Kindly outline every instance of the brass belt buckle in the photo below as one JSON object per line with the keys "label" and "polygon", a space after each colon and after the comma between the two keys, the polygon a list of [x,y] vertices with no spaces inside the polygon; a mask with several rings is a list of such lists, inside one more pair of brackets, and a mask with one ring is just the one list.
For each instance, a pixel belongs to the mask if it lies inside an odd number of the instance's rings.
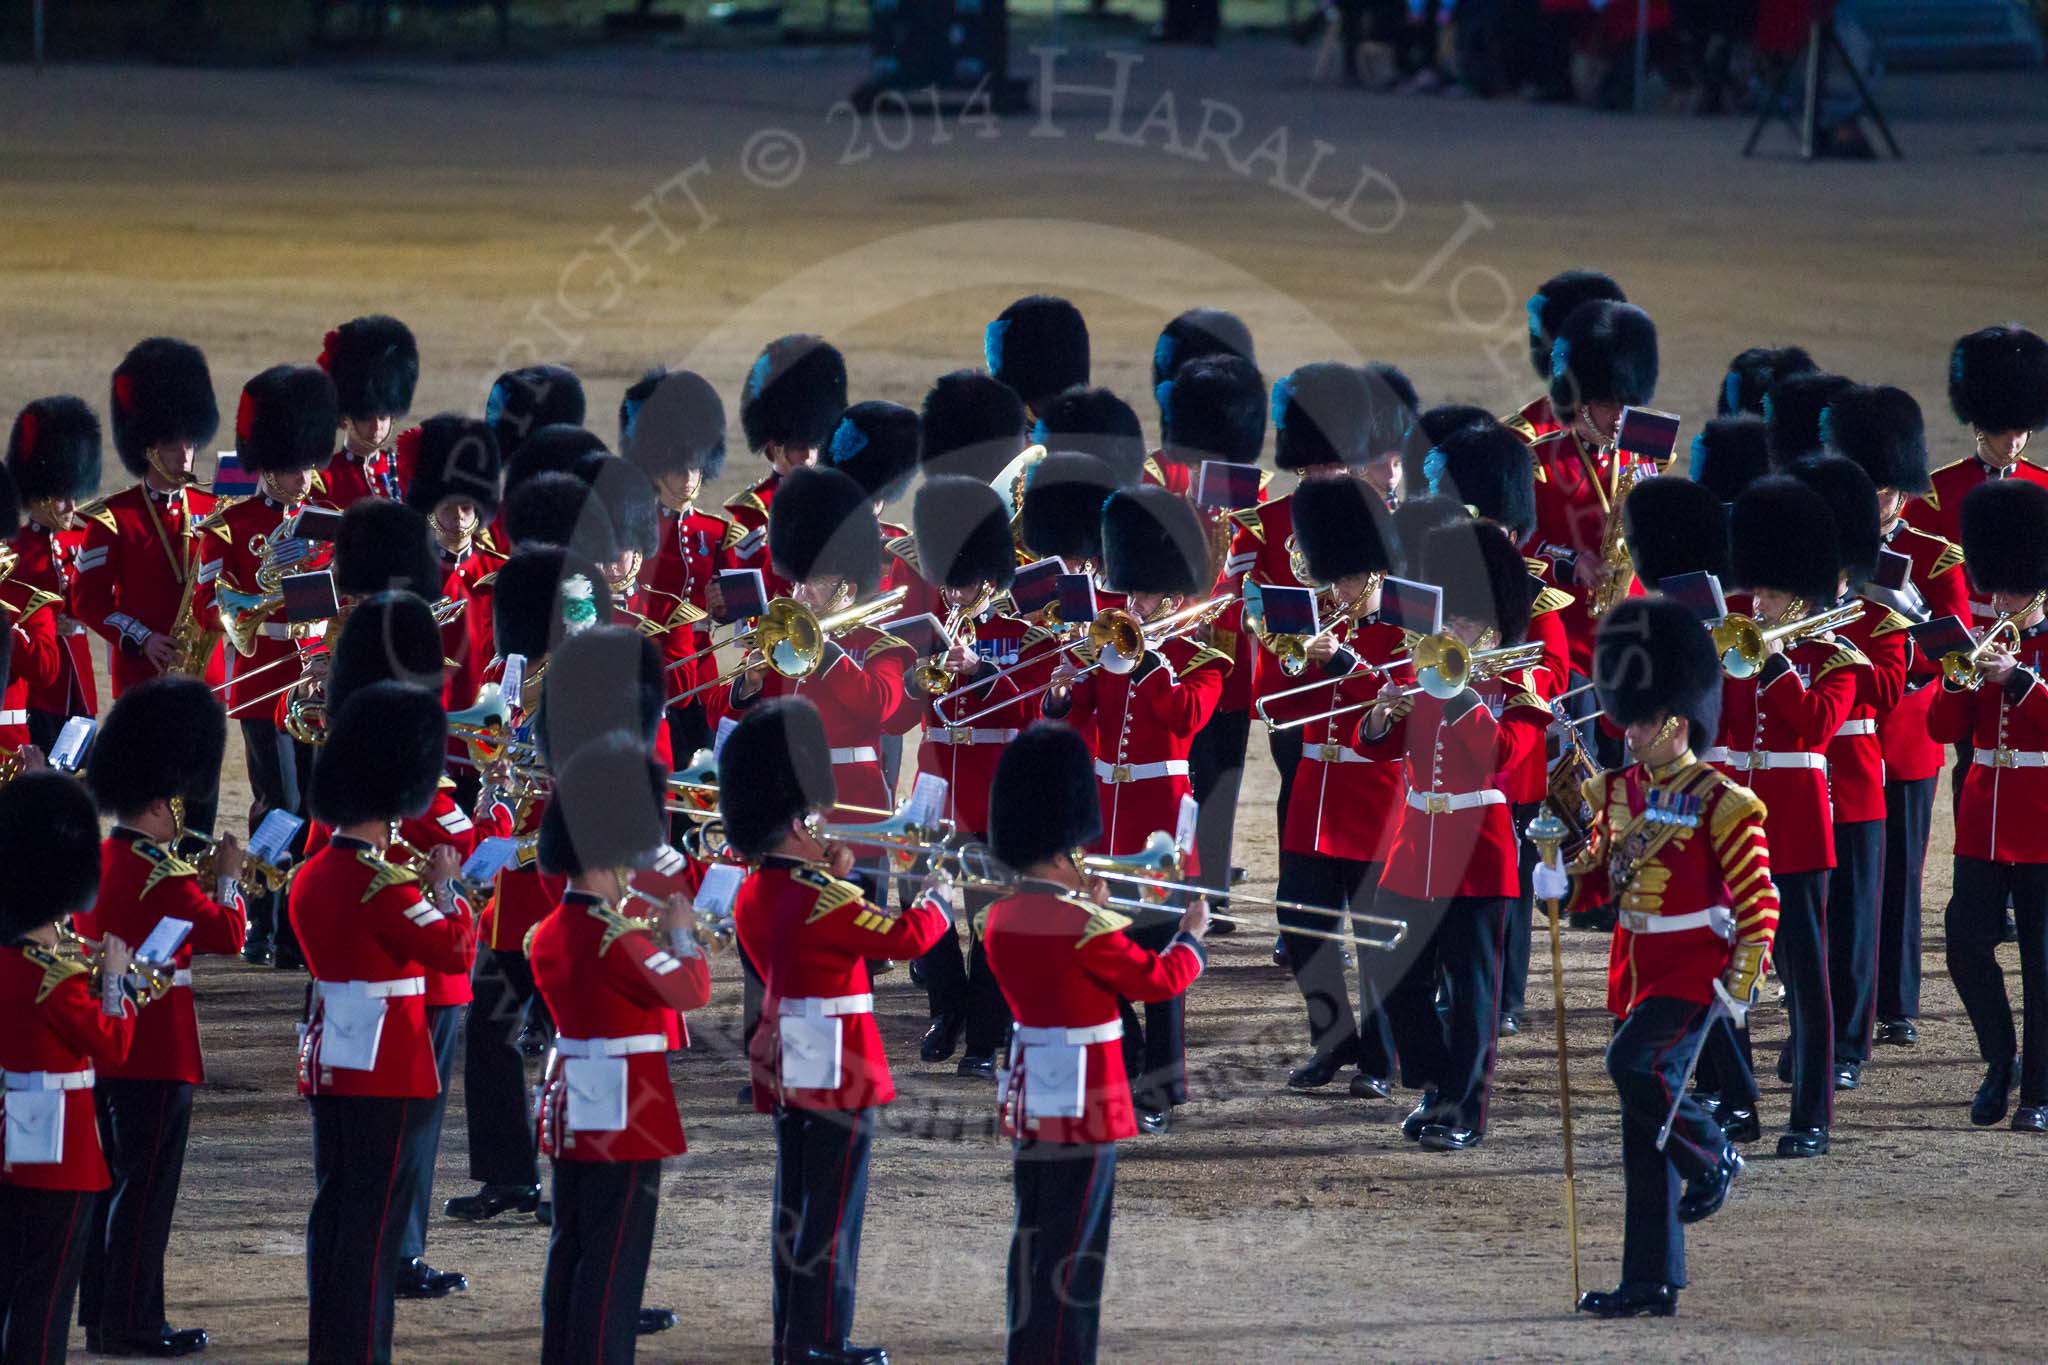
{"label": "brass belt buckle", "polygon": [[1124,784],[1133,781],[1131,764],[1117,764],[1112,767],[1110,779],[1113,784]]}
{"label": "brass belt buckle", "polygon": [[1320,758],[1322,762],[1331,763],[1338,762],[1343,751],[1341,745],[1333,742],[1325,742],[1320,747]]}
{"label": "brass belt buckle", "polygon": [[2017,768],[2017,760],[2016,751],[2001,747],[1993,751],[1993,766],[1997,768]]}
{"label": "brass belt buckle", "polygon": [[1744,755],[1743,767],[1747,771],[1758,771],[1765,770],[1768,766],[1768,755],[1761,751],[1750,751]]}
{"label": "brass belt buckle", "polygon": [[972,727],[955,726],[949,728],[950,743],[956,746],[970,746],[974,743]]}
{"label": "brass belt buckle", "polygon": [[1448,794],[1437,792],[1425,793],[1425,809],[1428,814],[1439,815],[1450,813],[1450,798]]}

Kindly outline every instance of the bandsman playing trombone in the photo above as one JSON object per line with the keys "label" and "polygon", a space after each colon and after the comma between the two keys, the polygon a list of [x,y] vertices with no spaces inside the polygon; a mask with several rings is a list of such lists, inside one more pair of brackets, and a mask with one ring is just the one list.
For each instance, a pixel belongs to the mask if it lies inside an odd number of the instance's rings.
{"label": "bandsman playing trombone", "polygon": [[102,1062],[95,1092],[113,1185],[88,1223],[79,1315],[91,1352],[115,1355],[184,1355],[206,1347],[204,1329],[171,1327],[166,1319],[164,1265],[184,1164],[195,1087],[205,1080],[190,969],[194,954],[233,956],[243,947],[245,922],[240,882],[243,854],[232,835],[223,836],[212,861],[213,882],[203,882],[199,868],[177,856],[187,799],[208,787],[222,760],[227,732],[221,704],[199,680],[165,677],[140,682],[118,700],[92,743],[87,780],[99,808],[115,822],[102,848],[98,898],[73,920],[81,936],[143,944],[167,917],[187,921],[192,928],[171,962],[174,974],[167,996],[136,1021],[134,1042],[125,1059]]}
{"label": "bandsman playing trombone", "polygon": [[[1381,500],[1359,479],[1305,480],[1291,496],[1292,532],[1334,618],[1306,640],[1269,634],[1267,643],[1301,662],[1298,670],[1283,667],[1280,657],[1265,661],[1276,675],[1308,679],[1264,696],[1259,709],[1273,729],[1296,729],[1304,736],[1281,846],[1278,897],[1340,909],[1354,906],[1369,911],[1374,904],[1403,790],[1402,764],[1361,754],[1351,743],[1358,721],[1406,650],[1402,629],[1379,619],[1383,581],[1394,566],[1392,522]],[[1361,970],[1358,1009],[1352,1011],[1341,948],[1323,939],[1284,932],[1302,917],[1283,910],[1279,916],[1295,981],[1306,1003],[1312,1055],[1287,1078],[1291,1088],[1310,1089],[1326,1085],[1347,1064],[1357,1068],[1350,1090],[1357,1097],[1386,1098],[1394,1064],[1393,1039],[1373,971]],[[1317,916],[1305,927],[1326,930],[1330,923]]]}
{"label": "bandsman playing trombone", "polygon": [[[779,1360],[887,1365],[885,1349],[847,1344],[854,1317],[869,1158],[878,1109],[896,1096],[873,1011],[868,958],[912,959],[929,949],[949,927],[950,908],[937,896],[922,895],[900,914],[873,902],[858,884],[845,879],[855,863],[852,849],[825,839],[810,820],[840,801],[828,732],[816,707],[801,695],[750,706],[719,752],[719,797],[727,844],[752,867],[732,910],[740,945],[759,971],[765,990],[762,1024],[750,1040],[753,1106],[774,1117],[777,1154],[773,1224],[772,1352]],[[793,477],[775,503],[780,508],[801,483]]]}
{"label": "bandsman playing trombone", "polygon": [[980,924],[994,972],[1017,1019],[998,1099],[1000,1131],[1012,1140],[1016,1213],[1009,1254],[1006,1359],[1014,1365],[1089,1365],[1095,1358],[1112,1215],[1117,1142],[1137,1134],[1120,1040],[1119,1000],[1152,1002],[1180,996],[1203,970],[1208,903],[1198,898],[1181,914],[1165,950],[1154,953],[1133,941],[1130,917],[1105,907],[1106,888],[1083,869],[1080,850],[1100,835],[1101,817],[1088,745],[1069,728],[1042,722],[1027,729],[1002,757],[991,798],[991,852],[1019,876],[1016,891],[985,910]]}

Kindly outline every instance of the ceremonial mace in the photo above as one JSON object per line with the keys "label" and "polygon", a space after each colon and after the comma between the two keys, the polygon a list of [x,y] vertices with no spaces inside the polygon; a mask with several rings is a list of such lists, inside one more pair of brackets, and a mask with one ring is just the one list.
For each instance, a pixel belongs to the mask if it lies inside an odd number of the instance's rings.
{"label": "ceremonial mace", "polygon": [[[1576,1201],[1572,1109],[1566,1041],[1566,1017],[1560,931],[1560,907],[1557,898],[1545,897],[1549,929],[1559,1092],[1562,1118],[1565,1211],[1570,1255],[1572,1299],[1575,1306],[1580,1296],[1579,1228]],[[1527,827],[1527,836],[1536,846],[1544,864],[1555,865],[1569,830],[1546,803]]]}

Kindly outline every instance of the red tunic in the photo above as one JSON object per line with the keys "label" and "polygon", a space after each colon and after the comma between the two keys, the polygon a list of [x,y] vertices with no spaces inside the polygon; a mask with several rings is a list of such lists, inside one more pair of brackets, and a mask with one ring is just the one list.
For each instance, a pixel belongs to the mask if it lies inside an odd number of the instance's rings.
{"label": "red tunic", "polygon": [[[556,1025],[558,1065],[547,1080],[539,1109],[539,1147],[556,1160],[624,1162],[661,1159],[687,1150],[666,1058],[673,1043],[668,1026],[678,1012],[702,1008],[710,998],[710,974],[702,952],[679,955],[658,942],[656,925],[623,916],[597,896],[570,891],[560,906],[536,927],[527,946],[535,984]],[[615,1129],[573,1128],[568,1117],[571,1070],[590,1061],[602,1065],[613,1058],[625,1062],[624,1127]]]}
{"label": "red tunic", "polygon": [[2037,625],[2024,632],[2018,654],[2021,665],[2003,689],[1987,683],[1973,693],[1940,685],[1929,716],[1934,739],[1947,743],[1968,740],[1974,745],[1973,761],[1965,776],[1955,822],[1955,852],[1958,856],[2003,863],[2031,864],[2048,862],[2048,753],[2048,688],[2040,680],[2048,670],[2048,625]]}
{"label": "red tunic", "polygon": [[[1161,1002],[1182,994],[1203,970],[1203,955],[1194,941],[1180,936],[1161,954],[1137,946],[1124,934],[1129,918],[1033,882],[982,912],[978,925],[991,969],[1019,1027],[1010,1044],[1005,1082],[997,1096],[1002,1134],[1060,1143],[1104,1143],[1131,1137],[1137,1132],[1120,1038],[1119,999],[1140,1003]],[[1079,1103],[1048,1104],[1042,1092],[1033,1099],[1033,1057],[1068,1046],[1086,1051],[1078,1081]],[[1078,1108],[1078,1115],[1045,1111]]]}
{"label": "red tunic", "polygon": [[[426,1021],[426,972],[467,972],[475,955],[475,934],[466,908],[447,915],[422,898],[418,878],[383,861],[362,841],[338,837],[300,867],[290,890],[288,913],[314,983],[309,1021],[299,1048],[300,1094],[409,1098],[431,1097],[439,1093],[439,1080]],[[328,991],[382,1001],[383,1017],[371,1069],[334,1067],[323,1056]]]}
{"label": "red tunic", "polygon": [[[1908,635],[1906,642],[1909,688],[1898,706],[1879,715],[1879,731],[1887,782],[1916,781],[1937,776],[1947,762],[1946,752],[1929,734],[1928,716],[1940,676],[1940,660],[1923,654]],[[1912,558],[1909,582],[1932,620],[1951,615],[1967,624],[1972,620],[1968,588],[1960,549],[1948,541],[1899,522],[1887,541],[1889,548]]]}
{"label": "red tunic", "polygon": [[165,997],[153,1003],[137,1026],[133,1047],[125,1060],[102,1068],[108,1077],[200,1083],[205,1079],[191,977],[194,954],[233,956],[242,950],[246,934],[245,906],[239,899],[231,906],[213,900],[214,887],[201,887],[197,869],[138,832],[118,826],[102,845],[100,890],[94,907],[73,917],[79,934],[96,940],[111,932],[138,949],[164,917],[188,920],[194,927],[175,959],[177,982]]}
{"label": "red tunic", "polygon": [[[1595,816],[1595,870],[1603,901],[1609,889],[1610,861],[1621,846],[1649,844],[1643,852],[1630,854],[1637,870],[1621,893],[1609,961],[1607,1009],[1623,1018],[1645,999],[1659,996],[1708,1005],[1714,998],[1713,984],[1727,969],[1737,942],[1761,943],[1767,954],[1780,914],[1761,804],[1755,794],[1691,755],[1654,775],[1640,763],[1587,780],[1586,796]],[[1665,930],[1662,923],[1717,908],[1725,914],[1695,927]],[[1651,791],[1657,794],[1662,819],[1646,818]]]}
{"label": "red tunic", "polygon": [[1847,717],[1827,747],[1827,775],[1836,823],[1883,820],[1886,812],[1884,785],[1887,777],[1878,729],[1879,719],[1898,707],[1905,694],[1909,621],[1887,607],[1864,600],[1862,616],[1841,629],[1837,637],[1860,650],[1871,666],[1856,669],[1857,693]]}
{"label": "red tunic", "polygon": [[[1302,727],[1303,749],[1296,771],[1282,836],[1282,852],[1331,856],[1370,862],[1383,861],[1404,799],[1404,766],[1397,759],[1365,755],[1350,745],[1360,712],[1314,721]],[[1280,702],[1267,710],[1275,719],[1298,718],[1356,703],[1370,705],[1385,679],[1379,674],[1362,673],[1344,682]],[[1404,635],[1399,628],[1370,617],[1355,627],[1348,623],[1336,627],[1336,639],[1366,663],[1388,665],[1405,654]],[[1293,686],[1310,680],[1306,674],[1290,681]]]}
{"label": "red tunic", "polygon": [[1834,867],[1833,816],[1824,755],[1866,686],[1870,663],[1854,647],[1831,637],[1811,637],[1794,643],[1750,679],[1724,678],[1718,744],[1699,755],[1749,786],[1765,803],[1767,832],[1776,873],[1801,873]]}
{"label": "red tunic", "polygon": [[[261,596],[256,576],[263,560],[263,542],[295,509],[259,493],[229,507],[199,540],[200,576],[194,599],[199,618],[212,623],[220,618],[216,592],[223,587]],[[276,691],[296,676],[298,669],[280,661],[296,657],[299,648],[292,638],[281,606],[263,621],[254,640],[254,654],[245,658],[228,643],[223,648],[224,669],[230,685],[227,698],[229,719],[266,719],[277,711]],[[306,637],[314,640],[324,635],[324,626],[314,625]],[[323,551],[302,567],[311,572],[325,555]],[[302,503],[298,506],[323,506],[327,504]]]}
{"label": "red tunic", "polygon": [[758,569],[763,575],[765,590],[769,597],[786,594],[789,585],[774,572],[768,551],[766,531],[770,507],[780,482],[780,474],[771,471],[768,475],[725,502],[724,506],[738,530],[726,548],[731,569]]}
{"label": "red tunic", "polygon": [[[1574,595],[1574,600],[1561,608],[1560,619],[1570,650],[1571,673],[1590,678],[1593,644],[1599,622],[1590,615],[1576,579],[1574,565],[1580,555],[1599,560],[1608,522],[1604,496],[1616,478],[1613,457],[1598,450],[1589,450],[1570,429],[1557,428],[1531,442],[1537,469],[1536,500],[1537,524],[1527,546],[1529,553],[1552,564],[1551,584]],[[1640,587],[1632,579],[1624,595],[1639,595]]]}
{"label": "red tunic", "polygon": [[[1503,423],[1532,443],[1544,437],[1567,429],[1566,424],[1559,420],[1546,393],[1530,400],[1514,414],[1502,419]],[[1539,457],[1536,476],[1540,482],[1551,476]],[[1569,454],[1558,449],[1555,454]]]}
{"label": "red tunic", "polygon": [[13,636],[10,662],[4,694],[0,694],[0,747],[17,748],[30,741],[26,716],[33,696],[39,691],[46,694],[62,681],[70,657],[60,642],[56,623],[61,600],[26,583],[10,579],[0,583],[0,619]]}
{"label": "red tunic", "polygon": [[[760,1026],[749,1046],[755,1110],[769,1113],[780,1107],[854,1111],[890,1102],[896,1095],[873,1011],[867,961],[872,958],[914,959],[951,929],[945,913],[921,898],[899,915],[865,901],[861,887],[784,859],[771,858],[744,881],[733,910],[741,947],[760,972],[765,988]],[[824,1047],[827,1063],[836,1056],[837,1085],[784,1085],[783,1015],[802,1020],[801,1031],[808,1048]]]}
{"label": "red tunic", "polygon": [[[1515,896],[1520,888],[1517,835],[1502,785],[1504,778],[1544,744],[1552,712],[1520,676],[1510,681],[1488,680],[1447,703],[1422,692],[1407,701],[1378,739],[1366,735],[1369,713],[1356,723],[1354,744],[1359,752],[1386,761],[1405,760],[1408,791],[1400,810],[1381,883],[1386,890],[1414,899]],[[1505,692],[1498,718],[1485,694],[1497,688]]]}
{"label": "red tunic", "polygon": [[[672,611],[682,603],[706,609],[706,590],[721,571],[732,568],[731,547],[745,532],[737,522],[693,508],[679,515],[663,511],[661,545],[643,577],[648,589]],[[656,638],[666,663],[672,664],[710,645],[712,622],[707,618],[690,627],[670,630]],[[668,696],[672,699],[713,676],[716,661],[709,657],[667,671]]]}
{"label": "red tunic", "polygon": [[[187,574],[196,573],[200,553],[186,533],[188,526],[214,510],[214,495],[194,488],[164,495],[139,484],[111,495],[88,520],[74,599],[76,619],[109,642],[113,696],[117,697],[127,688],[158,673],[140,649],[151,632],[169,635],[175,624]],[[205,673],[210,685],[222,682],[222,664],[217,648]]]}
{"label": "red tunic", "polygon": [[[989,795],[996,767],[1007,745],[1031,719],[1033,702],[1014,700],[1033,684],[1034,669],[1017,667],[1033,628],[1017,617],[994,615],[975,621],[975,649],[988,680],[957,684],[939,698],[922,697],[911,691],[888,728],[901,733],[921,724],[922,736],[918,751],[918,771],[944,779],[948,783],[946,817],[959,832],[984,833],[988,830]],[[969,725],[949,725],[942,716],[968,716],[987,710]],[[994,675],[1002,670],[1014,670],[997,679]]]}
{"label": "red tunic", "polygon": [[[91,1081],[93,1068],[115,1066],[129,1053],[137,1016],[132,1004],[112,1018],[103,1013],[97,981],[81,945],[67,941],[52,949],[28,943],[0,946],[0,1070],[12,1076],[66,1077],[73,1088],[64,1089],[61,1161],[0,1164],[0,1184],[31,1188],[88,1191],[106,1189],[111,1182],[102,1151]],[[4,1109],[14,1091],[0,1092],[0,1109]]]}
{"label": "red tunic", "polygon": [[[1064,720],[1086,737],[1094,754],[1104,833],[1090,850],[1115,855],[1139,851],[1155,831],[1177,831],[1182,798],[1192,795],[1188,758],[1193,740],[1216,710],[1230,665],[1225,655],[1177,637],[1148,652],[1138,669],[1124,675],[1097,668],[1076,681]],[[1188,876],[1199,871],[1193,850],[1186,851],[1184,873]]]}
{"label": "red tunic", "polygon": [[397,458],[390,448],[379,449],[366,457],[355,456],[345,443],[332,457],[324,472],[326,495],[331,505],[342,510],[365,498],[376,497],[397,500],[403,498],[403,488],[399,477]]}
{"label": "red tunic", "polygon": [[[1966,494],[1992,476],[1990,467],[1973,455],[1932,472],[1930,492],[1909,501],[1903,515],[1916,529],[1961,545],[1960,510]],[[2022,457],[2005,476],[2048,485],[2048,469]],[[1971,590],[1970,597],[1975,625],[1980,626],[1996,619],[1988,594]]]}
{"label": "red tunic", "polygon": [[45,683],[28,687],[28,709],[63,716],[97,716],[98,697],[87,632],[76,620],[72,602],[78,575],[78,557],[84,546],[85,530],[53,532],[30,520],[11,543],[19,559],[10,581],[44,592],[56,599],[52,607],[59,644],[64,656],[57,677]]}
{"label": "red tunic", "polygon": [[[1291,493],[1231,514],[1235,529],[1220,586],[1242,593],[1247,582],[1267,586],[1315,586],[1303,583],[1295,574],[1291,552]],[[1220,619],[1215,636],[1219,650],[1232,658],[1231,678],[1225,682],[1233,701],[1244,699],[1235,709],[1244,709],[1274,692],[1286,689],[1297,680],[1284,675],[1246,624],[1241,607],[1227,619]],[[1223,634],[1235,631],[1237,637],[1228,641],[1234,648],[1222,651]]]}

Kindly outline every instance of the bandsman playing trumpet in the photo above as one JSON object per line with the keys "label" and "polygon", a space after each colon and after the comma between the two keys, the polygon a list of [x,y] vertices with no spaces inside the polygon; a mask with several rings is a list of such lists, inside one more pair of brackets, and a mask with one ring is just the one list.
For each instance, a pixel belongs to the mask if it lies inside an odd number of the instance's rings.
{"label": "bandsman playing trumpet", "polygon": [[[1722,1206],[1744,1161],[1712,1115],[1682,1087],[1711,1020],[1730,1010],[1741,1015],[1756,1000],[1778,916],[1760,799],[1693,754],[1692,734],[1714,734],[1722,681],[1714,646],[1690,606],[1664,599],[1621,603],[1601,629],[1594,665],[1601,705],[1609,722],[1623,729],[1635,762],[1587,781],[1585,794],[1594,811],[1593,837],[1572,872],[1601,899],[1613,898],[1618,912],[1609,963],[1607,1006],[1618,1022],[1605,1057],[1620,1100],[1627,1213],[1620,1284],[1614,1291],[1583,1294],[1577,1308],[1599,1317],[1672,1316],[1687,1278],[1682,1226],[1708,1218]],[[1540,895],[1562,899],[1563,869],[1542,867]]]}
{"label": "bandsman playing trumpet", "polygon": [[[1503,784],[1543,741],[1552,714],[1525,668],[1496,677],[1473,653],[1522,644],[1537,587],[1509,532],[1492,522],[1466,520],[1437,527],[1421,539],[1420,577],[1442,589],[1445,637],[1425,637],[1410,653],[1422,686],[1386,681],[1356,729],[1355,748],[1378,762],[1404,763],[1408,789],[1386,858],[1378,911],[1426,928],[1420,950],[1388,993],[1387,1003],[1404,1084],[1424,1090],[1421,1100],[1400,1126],[1404,1137],[1435,1150],[1460,1151],[1483,1141],[1497,1044],[1502,960],[1509,907],[1520,891],[1519,849]],[[1462,651],[1466,666],[1434,667],[1430,656]],[[1440,991],[1451,1004],[1447,1015],[1436,1008]]]}
{"label": "bandsman playing trumpet", "polygon": [[[1999,614],[1998,638],[1980,644],[1974,664],[1956,670],[1934,701],[1929,723],[1936,740],[1971,743],[1974,751],[1957,807],[1953,897],[1946,912],[1947,967],[1972,1025],[1987,1073],[1969,1108],[1971,1123],[1986,1127],[2004,1118],[2016,1078],[2021,1092],[2011,1125],[2016,1130],[2048,1133],[2048,851],[2040,818],[2044,774],[2048,774],[2048,627],[2041,608],[2048,589],[2048,487],[2010,478],[1981,485],[1965,496],[1960,517],[1964,556],[1976,592],[1988,597]],[[2024,1037],[2017,1037],[2002,968],[1995,958],[2008,899],[2017,922],[2025,1011]]]}
{"label": "bandsman playing trumpet", "polygon": [[[674,1013],[699,1008],[710,1000],[710,976],[704,954],[692,935],[689,907],[678,896],[658,923],[630,917],[621,908],[630,897],[629,876],[666,855],[666,770],[650,756],[645,736],[620,732],[585,743],[564,761],[538,835],[541,869],[569,880],[560,905],[530,932],[525,947],[536,985],[557,1024],[554,1068],[544,1081],[539,1106],[539,1145],[553,1161],[552,1223],[542,1298],[542,1360],[557,1365],[589,1361],[631,1363],[643,1313],[641,1302],[654,1235],[663,1160],[687,1150],[667,1065]],[[662,693],[652,693],[657,719]]]}
{"label": "bandsman playing trumpet", "polygon": [[6,1144],[0,1171],[0,1338],[10,1359],[63,1362],[93,1206],[110,1183],[95,1106],[96,1069],[120,1065],[131,1049],[137,1024],[135,1003],[123,983],[132,962],[128,943],[109,933],[95,952],[65,928],[65,918],[92,905],[100,877],[100,835],[93,802],[77,779],[46,770],[27,773],[0,789],[0,857],[14,873],[0,883],[0,1070],[6,1074]]}
{"label": "bandsman playing trumpet", "polygon": [[1018,1022],[1011,1040],[998,1102],[1000,1131],[1012,1140],[1016,1214],[1009,1252],[1006,1359],[1014,1365],[1087,1365],[1095,1360],[1114,1195],[1117,1141],[1137,1135],[1122,1049],[1119,1000],[1153,1002],[1181,996],[1203,969],[1208,902],[1198,898],[1182,913],[1166,948],[1156,954],[1132,940],[1129,917],[1105,908],[1106,888],[1082,869],[1079,850],[1100,835],[1101,817],[1088,745],[1070,729],[1042,722],[1027,729],[1002,757],[991,798],[991,852],[1020,878],[1015,892],[983,911],[981,926],[993,969]]}
{"label": "bandsman playing trumpet", "polygon": [[47,597],[57,649],[52,668],[22,670],[29,679],[24,696],[30,740],[47,753],[68,717],[98,715],[98,693],[87,632],[76,619],[72,599],[85,532],[77,507],[95,493],[100,479],[102,438],[99,420],[84,400],[63,396],[33,401],[17,416],[10,434],[5,464],[21,503],[23,525],[8,543],[16,559],[0,590],[0,599],[12,604],[28,589],[39,595],[21,604]]}
{"label": "bandsman playing trumpet", "polygon": [[195,1088],[205,1080],[190,967],[195,954],[233,956],[243,945],[247,925],[239,880],[244,854],[232,835],[222,836],[213,860],[214,884],[202,884],[200,870],[177,855],[186,800],[205,790],[222,762],[226,732],[222,706],[199,680],[164,677],[138,683],[118,700],[94,740],[86,777],[98,807],[115,822],[102,846],[98,898],[73,921],[82,937],[144,943],[166,917],[190,922],[189,935],[168,965],[174,973],[168,995],[136,1022],[134,1042],[125,1058],[101,1064],[95,1091],[113,1185],[89,1224],[79,1315],[91,1351],[108,1354],[182,1355],[204,1348],[209,1337],[202,1328],[173,1329],[165,1318],[164,1265],[183,1170]]}
{"label": "bandsman playing trumpet", "polygon": [[[781,1359],[887,1365],[886,1350],[847,1344],[853,1321],[869,1159],[878,1109],[896,1096],[875,1021],[868,958],[912,959],[928,950],[948,928],[950,909],[939,896],[922,895],[900,914],[876,904],[845,876],[854,868],[851,849],[819,840],[808,819],[839,801],[828,732],[815,706],[802,696],[769,700],[747,710],[720,750],[720,807],[729,846],[753,866],[733,909],[740,944],[763,981],[762,1022],[749,1044],[754,1109],[775,1117],[777,1156],[773,1225],[772,1351]],[[801,487],[793,478],[783,497]]]}

